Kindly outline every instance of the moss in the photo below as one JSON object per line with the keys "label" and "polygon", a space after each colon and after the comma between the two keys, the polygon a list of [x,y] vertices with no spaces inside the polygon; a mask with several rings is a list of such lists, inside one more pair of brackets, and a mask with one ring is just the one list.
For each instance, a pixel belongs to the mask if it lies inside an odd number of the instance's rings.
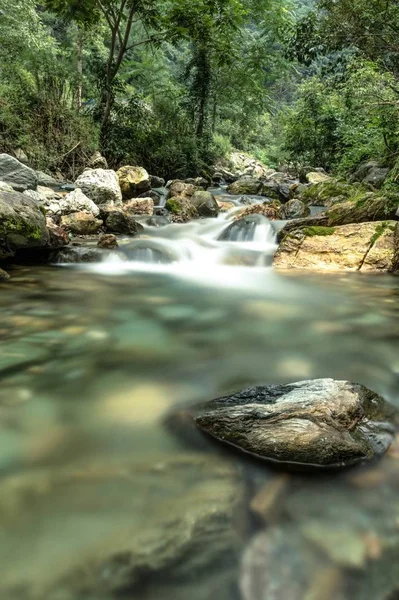
{"label": "moss", "polygon": [[328,236],[333,235],[335,231],[335,227],[315,226],[310,226],[312,227],[307,227],[303,229],[303,233],[308,237],[323,236]]}
{"label": "moss", "polygon": [[178,214],[181,210],[181,204],[179,200],[175,198],[172,198],[167,201],[165,206],[166,206],[167,211],[168,210],[174,214]]}
{"label": "moss", "polygon": [[42,213],[45,218],[46,216],[46,210],[44,206],[42,205],[40,205],[39,208],[40,212]]}
{"label": "moss", "polygon": [[387,229],[391,231],[395,231],[395,226],[391,224],[388,222],[382,222],[377,225],[375,231],[370,241],[371,245],[374,245],[378,239],[382,236]]}
{"label": "moss", "polygon": [[23,220],[7,218],[2,220],[0,224],[0,235],[6,236],[13,233],[18,234],[27,239],[40,240],[42,236],[42,232],[40,227],[36,225],[26,224]]}
{"label": "moss", "polygon": [[324,204],[325,202],[334,198],[343,201],[348,199],[353,192],[353,186],[336,181],[329,182],[323,182],[312,185],[303,191],[301,198],[304,202],[311,203],[320,203]]}

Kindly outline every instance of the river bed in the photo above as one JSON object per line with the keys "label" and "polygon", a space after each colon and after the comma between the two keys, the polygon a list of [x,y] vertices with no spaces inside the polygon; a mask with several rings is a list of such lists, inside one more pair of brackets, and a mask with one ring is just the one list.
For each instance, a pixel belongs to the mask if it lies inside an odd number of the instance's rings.
{"label": "river bed", "polygon": [[[1,289],[0,474],[0,597],[5,600],[108,600],[118,599],[197,600],[393,600],[399,592],[399,447],[395,447],[377,464],[339,474],[318,475],[284,474],[219,447],[193,429],[189,421],[175,424],[172,411],[249,385],[328,377],[360,382],[399,406],[399,278],[391,276],[284,274],[274,272],[268,261],[206,260],[186,260],[177,266],[109,260],[104,263],[73,266],[15,267],[11,281]],[[267,253],[273,252],[273,241],[266,236]],[[211,255],[219,252],[204,236]],[[254,240],[253,252],[266,254]]]}

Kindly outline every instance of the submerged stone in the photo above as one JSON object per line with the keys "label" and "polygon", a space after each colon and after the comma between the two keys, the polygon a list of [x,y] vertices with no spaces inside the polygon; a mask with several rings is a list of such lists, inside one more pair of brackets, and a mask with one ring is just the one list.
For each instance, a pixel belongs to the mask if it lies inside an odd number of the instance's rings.
{"label": "submerged stone", "polygon": [[265,460],[287,465],[322,468],[335,468],[344,467],[371,460],[385,453],[394,439],[396,410],[380,396],[362,385],[329,379],[319,379],[283,385],[272,385],[253,387],[229,396],[219,398],[201,406],[195,420],[201,429],[219,440]]}

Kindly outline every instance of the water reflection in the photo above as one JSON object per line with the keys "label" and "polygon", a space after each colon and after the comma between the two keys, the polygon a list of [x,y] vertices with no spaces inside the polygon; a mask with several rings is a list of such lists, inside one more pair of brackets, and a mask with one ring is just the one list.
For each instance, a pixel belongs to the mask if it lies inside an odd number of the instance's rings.
{"label": "water reflection", "polygon": [[89,269],[20,269],[13,272],[12,284],[2,287],[1,304],[0,474],[0,598],[7,600],[112,600],[117,598],[197,600],[339,600],[347,598],[393,600],[399,589],[397,562],[399,555],[399,447],[394,447],[380,463],[340,475],[308,478],[302,475],[283,475],[202,440],[198,445],[188,426],[186,437],[163,425],[172,408],[217,396],[246,385],[328,377],[359,381],[399,405],[398,312],[399,281],[395,278],[348,275],[343,277],[281,276],[264,267],[252,269],[221,267],[229,276],[218,286],[221,272],[216,269],[208,278],[195,278],[195,273],[127,272],[109,277]]}

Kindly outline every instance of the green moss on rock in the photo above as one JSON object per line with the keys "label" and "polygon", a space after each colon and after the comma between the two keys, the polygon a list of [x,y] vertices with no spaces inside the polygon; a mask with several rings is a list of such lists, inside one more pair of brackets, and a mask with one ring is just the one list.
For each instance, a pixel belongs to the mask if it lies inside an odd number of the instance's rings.
{"label": "green moss on rock", "polygon": [[29,240],[40,240],[42,237],[42,232],[41,228],[37,225],[27,223],[21,219],[13,219],[11,217],[0,220],[0,235],[4,236],[12,234],[17,234]]}
{"label": "green moss on rock", "polygon": [[307,227],[303,229],[303,233],[308,237],[323,236],[328,236],[333,235],[335,231],[335,227],[334,227],[312,226],[311,227]]}

